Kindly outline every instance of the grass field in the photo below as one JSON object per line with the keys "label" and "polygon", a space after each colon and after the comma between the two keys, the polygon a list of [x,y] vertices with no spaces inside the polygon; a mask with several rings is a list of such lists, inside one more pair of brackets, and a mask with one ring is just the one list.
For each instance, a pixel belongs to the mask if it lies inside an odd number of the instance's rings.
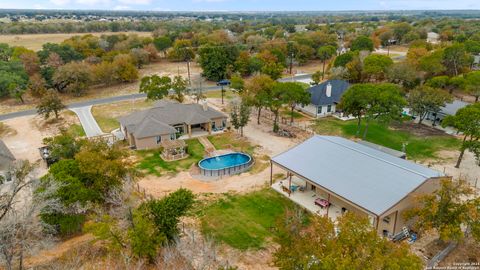
{"label": "grass field", "polygon": [[72,124],[68,126],[67,132],[71,134],[75,137],[82,137],[86,136],[85,132],[83,128],[80,124]]}
{"label": "grass field", "polygon": [[[205,98],[221,98],[221,90],[217,90],[213,91],[208,91],[203,94],[207,97]],[[239,95],[230,90],[226,90],[226,91],[224,94],[224,100],[230,100],[238,96]]]}
{"label": "grass field", "polygon": [[118,34],[122,33],[131,34],[136,34],[143,37],[147,36],[150,37],[152,33],[148,32],[115,32],[117,33],[109,32],[103,32],[99,33],[72,33],[38,34],[10,35],[0,35],[0,43],[6,43],[12,46],[23,46],[27,48],[32,50],[37,51],[42,49],[42,45],[46,43],[60,43],[69,38],[75,36],[89,34],[96,36],[100,36],[104,34]]}
{"label": "grass field", "polygon": [[188,148],[189,157],[185,159],[177,161],[166,162],[160,157],[161,149],[149,150],[143,150],[135,151],[141,161],[137,164],[137,168],[145,173],[154,175],[159,176],[163,175],[167,173],[177,173],[180,171],[189,169],[192,165],[192,164],[196,163],[202,159],[204,155],[204,148],[202,144],[196,139],[186,140]]}
{"label": "grass field", "polygon": [[[370,124],[369,130],[367,134],[366,140],[384,146],[401,151],[403,143],[407,143],[406,150],[408,159],[421,160],[435,158],[441,158],[437,153],[442,150],[454,150],[458,149],[460,145],[460,141],[454,137],[449,135],[421,136],[414,134],[413,131],[399,130],[379,124],[374,122]],[[350,138],[355,136],[357,126],[356,120],[348,121],[343,121],[333,118],[325,118],[316,120],[315,129],[318,134],[342,136]]]}
{"label": "grass field", "polygon": [[294,203],[271,189],[265,189],[242,195],[235,195],[227,194],[222,198],[214,202],[203,207],[198,212],[201,222],[201,229],[203,234],[212,237],[214,240],[225,243],[233,247],[241,250],[254,249],[262,249],[274,236],[276,223],[280,218],[284,217],[286,209],[295,209]]}
{"label": "grass field", "polygon": [[17,134],[17,132],[9,126],[1,122],[0,123],[0,138],[5,136],[12,136],[16,134]]}
{"label": "grass field", "polygon": [[153,101],[143,100],[139,100],[135,101],[126,101],[100,105],[96,105],[92,107],[92,114],[96,120],[103,132],[110,132],[120,127],[120,125],[117,119],[120,115],[121,116],[128,114],[132,112],[149,108],[153,105]]}
{"label": "grass field", "polygon": [[216,149],[225,149],[231,147],[238,151],[244,152],[249,154],[252,155],[254,154],[255,146],[250,143],[246,138],[238,138],[236,134],[231,132],[227,132],[227,133],[220,134],[212,136],[207,137],[213,145],[214,145]]}

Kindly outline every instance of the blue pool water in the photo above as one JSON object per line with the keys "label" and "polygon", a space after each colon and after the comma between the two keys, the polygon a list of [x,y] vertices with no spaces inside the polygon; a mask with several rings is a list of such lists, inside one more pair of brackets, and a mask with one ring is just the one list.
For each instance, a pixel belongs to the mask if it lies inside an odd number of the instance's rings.
{"label": "blue pool water", "polygon": [[199,162],[199,167],[203,169],[210,170],[217,170],[236,166],[245,164],[249,162],[250,162],[251,158],[249,155],[242,153],[231,153],[229,154],[223,155],[204,159]]}

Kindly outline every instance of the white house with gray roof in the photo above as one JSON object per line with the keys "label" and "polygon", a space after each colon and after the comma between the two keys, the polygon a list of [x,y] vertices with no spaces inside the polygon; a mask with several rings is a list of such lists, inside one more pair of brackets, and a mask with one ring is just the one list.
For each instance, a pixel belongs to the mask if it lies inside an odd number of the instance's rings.
{"label": "white house with gray roof", "polygon": [[350,86],[348,82],[344,80],[329,80],[309,88],[308,90],[311,96],[310,104],[303,106],[299,105],[295,108],[315,117],[323,117],[331,115],[337,111],[337,105],[340,101],[343,94]]}
{"label": "white house with gray roof", "polygon": [[159,101],[150,109],[132,113],[126,116],[119,118],[122,132],[132,148],[141,149],[147,149],[158,148],[163,140],[175,140],[181,136],[191,137],[196,134],[210,134],[214,131],[224,130],[227,124],[227,116],[223,113],[216,110],[210,107],[205,103],[201,104],[183,104],[165,101]]}
{"label": "white house with gray roof", "polygon": [[392,235],[399,232],[403,226],[408,226],[408,221],[403,218],[403,213],[414,205],[416,195],[433,192],[438,186],[441,179],[445,178],[443,173],[395,156],[388,153],[344,138],[331,136],[315,136],[271,159],[273,174],[273,165],[287,172],[287,178],[275,183],[271,180],[272,187],[276,190],[312,212],[335,219],[348,210],[368,217],[379,234]]}

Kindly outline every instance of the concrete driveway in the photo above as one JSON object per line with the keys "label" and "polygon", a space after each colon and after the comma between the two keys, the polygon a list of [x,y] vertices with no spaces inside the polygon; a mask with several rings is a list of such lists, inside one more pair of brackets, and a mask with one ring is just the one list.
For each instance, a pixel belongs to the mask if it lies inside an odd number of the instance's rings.
{"label": "concrete driveway", "polygon": [[88,106],[74,108],[70,108],[70,110],[74,112],[78,117],[86,134],[87,137],[91,137],[98,136],[104,134],[98,125],[91,112],[92,105]]}

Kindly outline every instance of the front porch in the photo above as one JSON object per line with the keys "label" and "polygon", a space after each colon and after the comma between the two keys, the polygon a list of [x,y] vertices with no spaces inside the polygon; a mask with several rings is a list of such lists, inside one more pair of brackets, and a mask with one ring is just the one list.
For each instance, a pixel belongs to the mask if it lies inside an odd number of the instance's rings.
{"label": "front porch", "polygon": [[192,130],[191,135],[187,134],[185,134],[181,135],[178,139],[185,140],[193,138],[204,137],[206,136],[220,134],[224,132],[224,130],[220,130],[214,131],[209,132],[204,130],[198,129],[194,130]]}
{"label": "front porch", "polygon": [[[311,212],[322,216],[326,216],[330,218],[334,221],[339,217],[346,211],[337,205],[333,204],[328,196],[323,196],[318,193],[317,190],[310,185],[304,180],[292,175],[291,180],[290,180],[288,175],[287,178],[274,182],[271,187],[276,191],[285,196],[297,204]],[[323,207],[319,206],[314,202],[318,199],[325,201],[330,202],[330,206]]]}

